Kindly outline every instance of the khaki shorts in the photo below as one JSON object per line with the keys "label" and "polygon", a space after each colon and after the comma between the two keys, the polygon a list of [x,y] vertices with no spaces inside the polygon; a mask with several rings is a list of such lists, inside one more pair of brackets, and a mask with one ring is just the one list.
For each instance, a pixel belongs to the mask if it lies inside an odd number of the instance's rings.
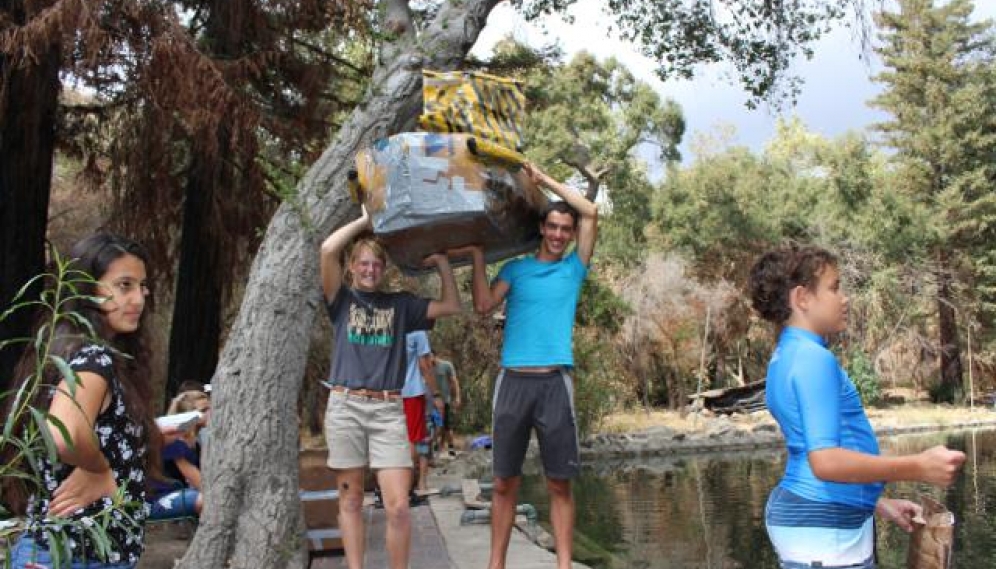
{"label": "khaki shorts", "polygon": [[325,419],[325,434],[329,449],[328,466],[333,469],[350,469],[368,466],[373,469],[412,468],[412,463],[402,399],[383,401],[334,391],[330,393]]}

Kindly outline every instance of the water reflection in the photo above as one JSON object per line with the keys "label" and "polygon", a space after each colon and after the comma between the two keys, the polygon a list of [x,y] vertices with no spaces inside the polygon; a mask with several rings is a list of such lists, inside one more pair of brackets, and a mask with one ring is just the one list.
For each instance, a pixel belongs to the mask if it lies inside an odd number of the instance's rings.
{"label": "water reflection", "polygon": [[[615,561],[602,566],[647,569],[680,569],[775,568],[777,562],[764,528],[763,511],[770,490],[780,478],[785,464],[781,450],[749,453],[730,453],[677,460],[660,458],[635,462],[599,462],[588,465],[576,485],[578,530],[615,554]],[[946,493],[921,484],[894,484],[887,492],[892,497],[913,497],[924,492],[947,504],[959,521],[956,531],[955,562],[959,569],[996,568],[996,431],[975,431],[952,434],[915,435],[882,440],[883,451],[892,454],[916,452],[941,443],[967,452],[965,473]],[[880,568],[888,569],[905,567],[907,536],[896,527],[883,525],[879,530]],[[549,519],[544,486],[540,478],[528,475],[524,481],[521,500],[537,505],[542,519]]]}

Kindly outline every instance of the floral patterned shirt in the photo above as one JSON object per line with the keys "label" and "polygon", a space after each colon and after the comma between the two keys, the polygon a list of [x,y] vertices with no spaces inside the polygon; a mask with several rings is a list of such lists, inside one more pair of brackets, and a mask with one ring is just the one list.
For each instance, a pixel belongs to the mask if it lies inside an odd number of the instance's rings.
{"label": "floral patterned shirt", "polygon": [[[76,372],[92,372],[107,380],[110,393],[110,405],[97,416],[95,428],[101,451],[106,458],[118,487],[124,489],[124,513],[115,510],[108,513],[113,502],[111,498],[105,497],[75,512],[70,518],[88,526],[99,523],[102,517],[110,516],[107,532],[112,544],[106,562],[136,564],[143,551],[144,522],[148,514],[148,507],[145,502],[145,480],[144,459],[147,449],[144,428],[127,414],[122,386],[115,376],[112,353],[103,346],[92,344],[83,346],[67,363]],[[50,548],[46,531],[55,531],[61,524],[47,517],[51,494],[73,472],[74,466],[43,460],[41,471],[45,491],[30,498],[28,506],[28,531],[40,546]],[[87,532],[73,528],[66,528],[65,532],[74,559],[99,559],[98,550]],[[135,522],[125,519],[125,513]]]}

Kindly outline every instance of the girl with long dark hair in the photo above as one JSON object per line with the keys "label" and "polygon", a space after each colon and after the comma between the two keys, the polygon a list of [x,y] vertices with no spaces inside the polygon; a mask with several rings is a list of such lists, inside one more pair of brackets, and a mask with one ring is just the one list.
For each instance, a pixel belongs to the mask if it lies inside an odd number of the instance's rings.
{"label": "girl with long dark hair", "polygon": [[[74,390],[55,366],[47,363],[42,369],[42,384],[31,405],[46,411],[59,422],[49,421],[48,429],[57,449],[58,461],[43,456],[37,466],[41,487],[28,488],[27,527],[9,556],[14,569],[54,566],[53,558],[71,559],[70,568],[134,568],[143,550],[143,526],[148,512],[144,499],[147,476],[158,462],[162,436],[154,421],[147,341],[147,252],[132,240],[102,232],[79,241],[70,252],[70,279],[62,283],[64,296],[73,298],[62,309],[77,316],[59,320],[48,353],[63,358],[75,373],[78,382]],[[27,346],[16,372],[15,385],[20,385],[38,373],[38,347],[32,343]],[[103,548],[86,528],[110,511],[106,533],[110,543]],[[109,510],[120,492],[118,507]],[[52,539],[61,532],[66,540]],[[93,279],[79,280],[84,273]],[[78,523],[65,525],[66,518]]]}

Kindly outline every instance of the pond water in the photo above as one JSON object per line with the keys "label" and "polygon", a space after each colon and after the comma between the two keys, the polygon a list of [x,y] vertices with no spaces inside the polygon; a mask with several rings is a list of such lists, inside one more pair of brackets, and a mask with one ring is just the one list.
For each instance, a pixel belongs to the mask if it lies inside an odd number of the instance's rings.
{"label": "pond water", "polygon": [[[615,561],[601,566],[640,569],[679,569],[776,568],[776,559],[763,524],[764,507],[770,490],[776,485],[785,467],[782,450],[716,455],[589,463],[576,483],[577,529],[597,544],[613,553]],[[996,569],[996,430],[920,435],[881,439],[884,454],[909,454],[941,443],[968,453],[964,474],[946,491],[919,484],[896,484],[887,489],[888,496],[914,498],[920,494],[929,494],[948,506],[957,518],[954,565],[960,569]],[[879,568],[904,569],[908,537],[893,525],[879,524]],[[520,501],[535,504],[542,520],[550,519],[543,478],[534,475],[525,477]]]}

